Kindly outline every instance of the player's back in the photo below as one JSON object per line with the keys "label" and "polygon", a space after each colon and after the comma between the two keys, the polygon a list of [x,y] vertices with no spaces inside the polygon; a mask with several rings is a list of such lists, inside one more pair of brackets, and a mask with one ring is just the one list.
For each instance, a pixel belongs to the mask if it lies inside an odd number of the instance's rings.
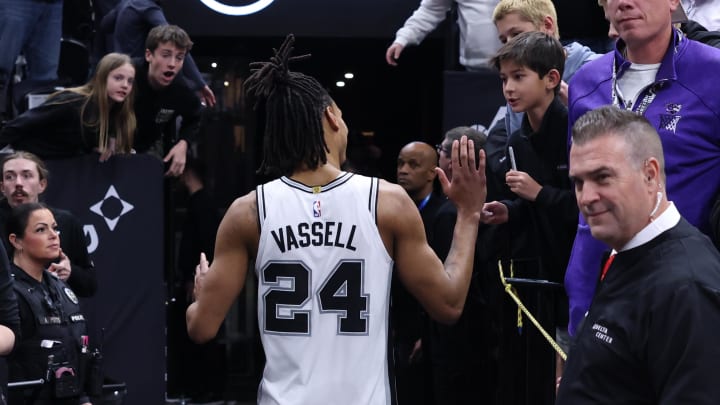
{"label": "player's back", "polygon": [[284,177],[257,188],[258,214],[261,230],[256,265],[258,280],[258,320],[267,362],[258,395],[258,404],[389,404],[390,394],[387,367],[387,317],[392,260],[385,248],[376,224],[378,179],[341,172],[339,177],[322,187],[309,187]]}

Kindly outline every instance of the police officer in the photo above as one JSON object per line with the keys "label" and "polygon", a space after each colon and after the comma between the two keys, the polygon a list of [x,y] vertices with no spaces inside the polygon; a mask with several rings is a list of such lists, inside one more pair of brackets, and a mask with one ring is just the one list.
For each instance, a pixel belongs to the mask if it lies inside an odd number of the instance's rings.
{"label": "police officer", "polygon": [[16,391],[11,393],[10,403],[41,405],[52,404],[73,405],[90,404],[88,397],[84,395],[83,372],[80,359],[87,347],[85,319],[81,312],[77,297],[66,283],[47,271],[47,266],[60,255],[60,239],[52,212],[41,203],[27,203],[14,208],[7,223],[7,232],[13,251],[11,269],[20,315],[21,338],[9,358],[10,381],[44,379],[45,383],[38,389],[25,392],[18,399]]}

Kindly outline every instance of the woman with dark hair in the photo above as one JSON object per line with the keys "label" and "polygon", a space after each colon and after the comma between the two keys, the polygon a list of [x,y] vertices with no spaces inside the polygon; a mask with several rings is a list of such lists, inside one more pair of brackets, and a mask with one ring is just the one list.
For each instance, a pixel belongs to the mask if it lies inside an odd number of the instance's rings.
{"label": "woman with dark hair", "polygon": [[7,123],[0,133],[0,147],[9,146],[16,150],[23,150],[31,152],[43,159],[52,158],[66,158],[90,153],[96,151],[101,153],[100,160],[104,161],[114,153],[130,153],[132,149],[136,122],[133,106],[133,84],[136,71],[127,55],[112,52],[101,59],[91,80],[83,86],[65,89],[50,95],[46,102],[39,106],[29,110]]}
{"label": "woman with dark hair", "polygon": [[12,249],[11,272],[14,278],[13,288],[17,297],[20,319],[21,338],[8,359],[10,380],[14,381],[44,379],[44,383],[40,388],[29,392],[12,392],[10,403],[31,405],[66,405],[91,404],[84,394],[83,373],[80,366],[81,353],[87,346],[85,318],[80,311],[78,299],[67,285],[46,270],[47,266],[60,255],[60,239],[54,217],[49,209],[41,203],[29,203],[15,207],[7,223],[7,230]]}

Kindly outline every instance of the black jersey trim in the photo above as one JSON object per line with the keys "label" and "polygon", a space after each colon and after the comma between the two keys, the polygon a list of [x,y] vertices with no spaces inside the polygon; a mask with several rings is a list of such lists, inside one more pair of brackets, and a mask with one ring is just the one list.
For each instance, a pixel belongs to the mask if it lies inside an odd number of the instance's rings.
{"label": "black jersey trim", "polygon": [[266,208],[265,202],[264,185],[259,185],[256,189],[257,214],[258,224],[258,231],[260,232],[262,229],[262,225],[266,217],[265,206]]}
{"label": "black jersey trim", "polygon": [[373,210],[372,204],[373,198],[373,191],[375,179],[373,178],[371,178],[370,185],[370,187],[368,195],[368,209],[371,214],[372,214]]}
{"label": "black jersey trim", "polygon": [[377,178],[372,178],[371,185],[369,205],[369,209],[377,227],[378,224],[378,218],[377,211],[378,213],[379,179]]}
{"label": "black jersey trim", "polygon": [[[335,179],[324,185],[320,186],[320,193],[324,192],[329,191],[347,182],[355,173],[341,172],[341,174]],[[288,186],[299,190],[307,193],[314,194],[317,187],[309,186],[285,176],[284,176],[279,179]]]}

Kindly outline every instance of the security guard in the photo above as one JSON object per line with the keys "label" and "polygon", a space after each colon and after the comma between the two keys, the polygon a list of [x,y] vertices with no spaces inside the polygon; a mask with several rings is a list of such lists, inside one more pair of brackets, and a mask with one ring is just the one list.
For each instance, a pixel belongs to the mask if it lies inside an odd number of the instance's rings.
{"label": "security guard", "polygon": [[23,393],[22,398],[16,398],[17,392],[11,393],[11,403],[40,405],[45,404],[59,404],[66,405],[90,404],[84,393],[84,372],[81,359],[87,347],[85,318],[80,311],[78,299],[67,285],[45,268],[60,252],[59,237],[53,215],[43,204],[30,203],[16,207],[8,221],[7,226],[10,241],[13,247],[13,261],[11,271],[14,278],[14,291],[17,297],[21,324],[21,338],[9,358],[10,381],[44,379],[45,383],[40,388]]}

